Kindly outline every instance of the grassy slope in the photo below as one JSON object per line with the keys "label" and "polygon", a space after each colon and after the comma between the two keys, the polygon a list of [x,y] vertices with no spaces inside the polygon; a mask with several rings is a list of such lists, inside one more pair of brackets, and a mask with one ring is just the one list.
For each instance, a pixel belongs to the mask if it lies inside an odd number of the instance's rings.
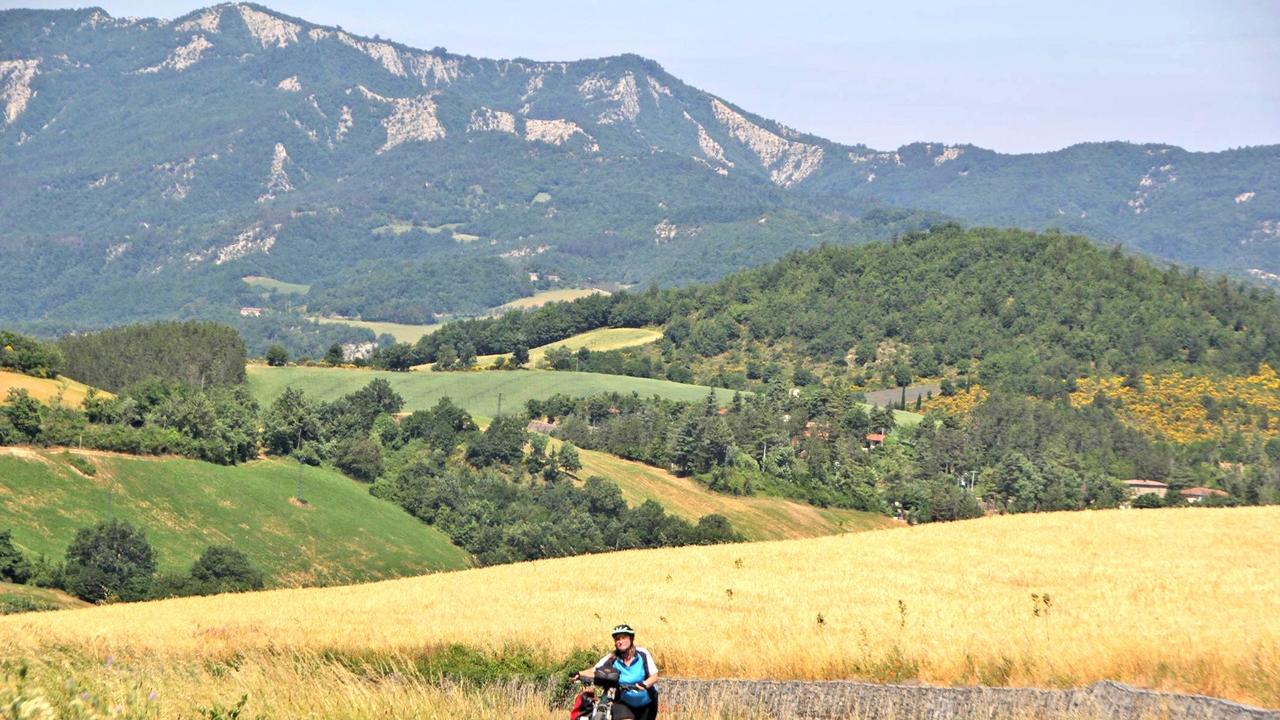
{"label": "grassy slope", "polygon": [[242,281],[251,286],[275,291],[282,294],[305,294],[310,290],[310,285],[295,283],[291,283],[264,276],[246,276],[242,278]]}
{"label": "grassy slope", "polygon": [[[62,404],[69,406],[81,406],[90,387],[84,384],[64,377],[53,379],[44,379],[7,371],[0,371],[0,403],[2,405],[9,389],[14,387],[27,389],[31,396],[45,404],[50,404],[51,400],[61,391],[62,395]],[[99,391],[106,397],[113,397],[110,393]]]}
{"label": "grassy slope", "polygon": [[[497,414],[498,396],[501,392],[504,411],[521,409],[528,399],[545,398],[557,393],[581,396],[610,391],[626,393],[636,392],[643,396],[659,395],[680,400],[702,400],[710,388],[657,380],[600,374],[531,370],[492,372],[399,373],[342,368],[272,367],[252,365],[247,368],[250,388],[260,403],[269,403],[289,386],[300,388],[312,399],[330,400],[359,389],[375,378],[386,378],[405,399],[407,411],[429,408],[440,398],[446,396],[475,415],[491,417]],[[733,391],[719,389],[715,393],[725,405],[732,399]]]}
{"label": "grassy slope", "polygon": [[4,582],[0,582],[0,615],[13,611],[24,611],[33,606],[39,610],[72,609],[90,606],[89,604],[61,591]]}
{"label": "grassy slope", "polygon": [[569,301],[588,296],[601,293],[608,294],[606,291],[594,288],[563,288],[540,291],[529,297],[517,299],[504,304],[494,310],[494,314],[500,314],[510,310],[536,308],[551,302],[560,302]]}
{"label": "grassy slope", "polygon": [[[232,595],[9,617],[0,620],[0,643],[67,643],[142,655],[287,651],[414,652],[452,642],[499,649],[522,643],[553,654],[604,645],[609,627],[623,619],[635,626],[670,676],[774,678],[855,678],[957,684],[1070,686],[1108,679],[1161,689],[1205,693],[1273,707],[1280,703],[1275,647],[1280,646],[1280,618],[1274,612],[1280,581],[1274,562],[1280,553],[1280,507],[1081,512],[1016,515],[803,540],[637,551],[525,563],[350,587]],[[619,593],[619,577],[641,578]]]}
{"label": "grassy slope", "polygon": [[[93,479],[78,474],[56,452],[0,447],[0,527],[12,527],[15,542],[30,554],[60,557],[77,529],[104,519],[109,487],[113,515],[145,528],[163,570],[185,571],[208,544],[229,543],[239,548],[278,585],[293,585],[378,579],[468,566],[468,557],[442,533],[414,519],[397,506],[371,497],[365,487],[334,472],[281,461],[257,461],[232,468],[182,459],[148,459],[83,452],[98,469]],[[307,505],[301,507],[290,501],[300,476]]]}
{"label": "grassy slope", "polygon": [[[602,328],[572,336],[568,338],[531,349],[529,357],[529,366],[536,367],[545,357],[548,351],[558,348],[567,348],[573,350],[584,348],[594,351],[604,351],[649,344],[655,342],[663,336],[659,330],[647,328]],[[497,357],[510,357],[508,354],[478,356],[476,362],[478,367],[484,368],[492,364]]]}
{"label": "grassy slope", "polygon": [[634,506],[652,498],[668,511],[692,521],[711,513],[718,513],[727,517],[735,529],[751,540],[770,540],[813,537],[892,526],[893,520],[878,514],[848,510],[824,509],[786,499],[770,497],[736,497],[711,491],[690,478],[683,478],[650,466],[601,452],[578,449],[584,468],[576,474],[581,478],[597,475],[613,480],[621,487],[625,499]]}
{"label": "grassy slope", "polygon": [[333,317],[316,316],[311,318],[321,323],[350,325],[355,327],[366,328],[372,331],[379,336],[385,333],[393,336],[397,342],[416,343],[422,336],[433,332],[440,327],[443,323],[414,325],[389,322],[367,321]]}

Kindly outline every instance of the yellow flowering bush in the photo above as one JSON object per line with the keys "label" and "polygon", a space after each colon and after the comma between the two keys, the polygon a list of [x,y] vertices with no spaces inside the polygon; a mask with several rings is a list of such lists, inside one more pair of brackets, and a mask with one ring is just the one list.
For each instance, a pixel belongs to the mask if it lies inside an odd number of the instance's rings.
{"label": "yellow flowering bush", "polygon": [[937,394],[932,398],[922,401],[922,410],[926,412],[933,410],[940,410],[953,415],[967,415],[978,404],[986,400],[989,393],[979,385],[972,385],[968,390],[958,389],[955,394],[948,396]]}
{"label": "yellow flowering bush", "polygon": [[1090,404],[1099,394],[1116,404],[1118,414],[1127,422],[1150,435],[1179,443],[1188,443],[1236,431],[1246,434],[1260,434],[1268,438],[1280,436],[1280,377],[1270,365],[1263,364],[1255,374],[1247,376],[1226,376],[1214,377],[1176,373],[1160,375],[1143,374],[1140,383],[1125,383],[1122,377],[1088,378],[1078,381],[1078,390],[1071,394],[1071,403],[1077,407]]}

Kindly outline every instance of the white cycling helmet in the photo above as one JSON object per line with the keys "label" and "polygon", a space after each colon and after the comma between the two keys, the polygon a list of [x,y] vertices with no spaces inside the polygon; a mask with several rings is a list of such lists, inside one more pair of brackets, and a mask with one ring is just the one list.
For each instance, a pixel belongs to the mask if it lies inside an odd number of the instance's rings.
{"label": "white cycling helmet", "polygon": [[615,639],[620,635],[629,635],[634,641],[635,631],[629,624],[624,624],[619,625],[614,628],[611,634]]}

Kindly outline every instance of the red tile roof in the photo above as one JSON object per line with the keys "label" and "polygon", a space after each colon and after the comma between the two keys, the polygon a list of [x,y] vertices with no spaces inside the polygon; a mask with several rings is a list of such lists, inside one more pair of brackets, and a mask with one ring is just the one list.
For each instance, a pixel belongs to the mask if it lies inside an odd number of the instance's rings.
{"label": "red tile roof", "polygon": [[1212,496],[1217,496],[1224,497],[1229,494],[1223,490],[1205,487],[1194,487],[1181,490],[1180,493],[1183,497],[1198,497],[1202,498]]}

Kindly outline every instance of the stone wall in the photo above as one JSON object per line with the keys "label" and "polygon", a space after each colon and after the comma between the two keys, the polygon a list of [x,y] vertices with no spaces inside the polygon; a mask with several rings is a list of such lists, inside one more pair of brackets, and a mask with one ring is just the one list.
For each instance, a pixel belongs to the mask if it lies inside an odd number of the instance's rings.
{"label": "stone wall", "polygon": [[844,681],[812,682],[788,681],[703,680],[665,678],[660,682],[664,710],[708,710],[710,717],[737,717],[784,720],[832,720],[850,718],[861,720],[994,720],[998,719],[1143,720],[1280,720],[1280,711],[1268,711],[1203,696],[1166,694],[1137,689],[1113,682],[1099,682],[1087,687],[1064,690],[972,687],[938,687],[919,685],[890,685]]}

